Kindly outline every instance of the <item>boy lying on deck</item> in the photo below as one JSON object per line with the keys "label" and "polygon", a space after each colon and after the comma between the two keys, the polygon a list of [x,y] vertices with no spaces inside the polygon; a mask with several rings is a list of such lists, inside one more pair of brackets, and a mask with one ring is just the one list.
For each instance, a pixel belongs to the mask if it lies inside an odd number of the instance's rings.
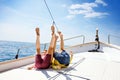
{"label": "boy lying on deck", "polygon": [[[36,28],[36,53],[35,60],[35,64],[27,68],[30,70],[34,68],[37,69],[45,69],[50,67],[50,64],[52,68],[55,69],[60,69],[64,67],[67,67],[70,63],[71,58],[72,60],[72,51],[69,57],[69,55],[64,49],[63,34],[62,36],[61,32],[58,32],[59,35],[61,40],[60,43],[61,41],[61,47],[60,45],[61,49],[62,52],[60,53],[55,52],[56,42],[58,38],[58,36],[56,36],[55,31],[55,29],[53,25],[51,28],[52,32],[52,36],[49,48],[47,49],[49,50],[46,50],[41,53],[40,50],[40,37],[39,28]],[[53,57],[54,55],[54,59]],[[52,62],[52,66],[51,64]]]}
{"label": "boy lying on deck", "polygon": [[39,28],[36,28],[36,51],[35,60],[35,64],[27,68],[30,70],[34,68],[37,69],[45,69],[50,67],[52,58],[53,58],[53,50],[58,37],[56,35],[52,35],[52,36],[49,48],[47,49],[49,50],[45,50],[45,51],[41,53],[40,50],[40,37]]}
{"label": "boy lying on deck", "polygon": [[[70,63],[73,57],[72,50],[69,55],[66,51],[65,52],[64,45],[63,35],[59,30],[58,32],[60,39],[60,52],[55,52],[56,42],[55,40],[55,42],[53,52],[54,50],[53,54],[53,58],[51,67],[54,69],[58,69],[65,68],[68,66],[69,66]],[[52,35],[57,35],[55,33],[55,29],[53,25],[51,28],[52,32]]]}

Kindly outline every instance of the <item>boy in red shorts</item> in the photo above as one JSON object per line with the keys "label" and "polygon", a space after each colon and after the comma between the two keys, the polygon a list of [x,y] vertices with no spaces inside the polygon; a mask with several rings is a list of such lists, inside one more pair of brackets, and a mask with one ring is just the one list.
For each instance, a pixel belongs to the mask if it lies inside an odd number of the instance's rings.
{"label": "boy in red shorts", "polygon": [[[33,68],[38,69],[44,69],[49,68],[49,67],[51,63],[51,61],[53,57],[53,50],[55,46],[55,44],[57,40],[58,37],[55,35],[53,35],[53,33],[52,34],[52,36],[49,48],[47,49],[49,50],[45,50],[44,53],[43,51],[41,55],[40,48],[40,37],[39,28],[36,28],[36,50],[35,63],[33,66],[27,68],[30,70]],[[52,28],[53,27],[51,27],[52,33],[53,31],[54,32]]]}

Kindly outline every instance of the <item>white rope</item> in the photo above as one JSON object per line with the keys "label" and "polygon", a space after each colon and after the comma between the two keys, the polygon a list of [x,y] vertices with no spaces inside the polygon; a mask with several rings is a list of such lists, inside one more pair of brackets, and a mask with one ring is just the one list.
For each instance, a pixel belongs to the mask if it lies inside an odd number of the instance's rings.
{"label": "white rope", "polygon": [[44,0],[44,2],[50,15],[52,20],[53,20],[53,25],[55,25],[57,31],[58,31],[58,27],[56,25],[55,21],[51,12],[47,4],[46,0]]}

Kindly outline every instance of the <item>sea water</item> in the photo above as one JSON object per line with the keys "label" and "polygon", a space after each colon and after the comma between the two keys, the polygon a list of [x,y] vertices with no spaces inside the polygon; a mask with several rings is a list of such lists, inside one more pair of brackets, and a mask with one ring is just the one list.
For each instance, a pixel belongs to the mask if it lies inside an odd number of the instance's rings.
{"label": "sea water", "polygon": [[[15,59],[15,55],[17,54],[18,50],[19,49],[20,49],[18,55],[19,55],[18,58],[20,58],[28,56],[35,55],[36,50],[35,47],[35,43],[22,42],[8,41],[0,41],[0,62],[10,60]],[[43,43],[41,46],[42,50],[44,47]]]}

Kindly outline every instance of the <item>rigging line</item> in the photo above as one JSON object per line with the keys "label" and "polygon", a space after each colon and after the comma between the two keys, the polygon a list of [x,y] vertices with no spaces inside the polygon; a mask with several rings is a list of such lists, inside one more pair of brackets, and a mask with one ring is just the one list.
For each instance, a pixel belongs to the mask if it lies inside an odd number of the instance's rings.
{"label": "rigging line", "polygon": [[58,32],[58,27],[56,25],[55,21],[51,12],[47,4],[46,0],[44,0],[44,2],[47,8],[52,20],[53,20],[53,26],[54,24]]}
{"label": "rigging line", "polygon": [[[68,75],[66,74],[72,70],[82,62],[86,59],[84,58],[83,58],[79,60],[71,66],[63,71],[64,72],[58,71],[57,70],[58,74],[56,74],[56,75],[49,78],[48,80],[54,80],[62,74],[64,75]],[[80,78],[88,80],[90,80],[90,79],[82,77],[80,77]]]}

